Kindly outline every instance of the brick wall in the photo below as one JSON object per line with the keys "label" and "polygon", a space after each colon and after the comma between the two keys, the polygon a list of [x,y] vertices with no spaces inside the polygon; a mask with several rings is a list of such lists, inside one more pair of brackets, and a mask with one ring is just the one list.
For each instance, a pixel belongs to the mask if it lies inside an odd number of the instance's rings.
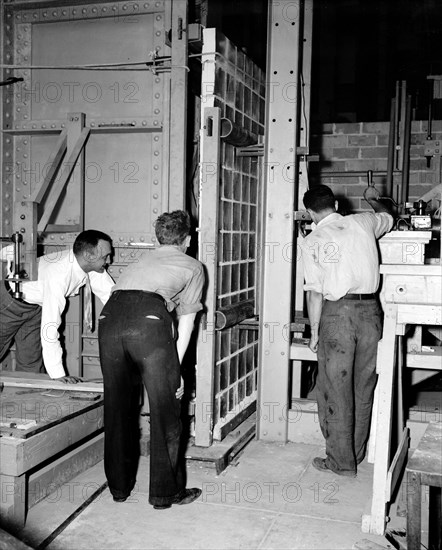
{"label": "brick wall", "polygon": [[[361,197],[367,184],[367,175],[352,175],[351,172],[372,170],[374,184],[383,196],[386,191],[386,179],[389,132],[389,122],[367,123],[344,123],[326,124],[319,128],[318,133],[312,136],[310,147],[311,154],[319,154],[320,161],[309,163],[309,175],[310,185],[317,183],[326,184],[332,188],[340,202],[340,210],[347,212],[371,209]],[[434,159],[430,165],[427,169],[427,160],[424,156],[424,149],[427,138],[428,121],[413,121],[411,131],[409,188],[408,201],[412,203],[432,188],[437,180]],[[442,140],[442,121],[434,121],[432,125],[432,140]],[[402,175],[395,173],[393,180],[393,197],[397,197]],[[328,175],[329,171],[344,172],[350,175],[342,177]],[[385,172],[379,175],[375,172]]]}

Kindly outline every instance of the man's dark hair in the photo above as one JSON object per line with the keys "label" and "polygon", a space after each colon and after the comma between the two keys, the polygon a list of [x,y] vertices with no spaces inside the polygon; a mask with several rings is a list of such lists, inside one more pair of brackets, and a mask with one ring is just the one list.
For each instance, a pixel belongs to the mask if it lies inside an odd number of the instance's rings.
{"label": "man's dark hair", "polygon": [[85,230],[79,234],[76,238],[74,242],[73,249],[74,254],[77,256],[85,252],[91,252],[95,249],[98,244],[99,240],[103,240],[108,242],[112,247],[112,240],[110,236],[100,231],[96,230]]}
{"label": "man's dark hair", "polygon": [[324,210],[328,210],[330,209],[335,210],[335,197],[332,190],[328,186],[324,185],[316,185],[310,189],[305,193],[303,197],[303,201],[305,208],[309,209],[315,212],[319,212]]}
{"label": "man's dark hair", "polygon": [[170,213],[166,212],[160,215],[155,222],[155,233],[159,243],[163,245],[181,245],[190,232],[191,224],[189,215],[185,211],[177,210]]}

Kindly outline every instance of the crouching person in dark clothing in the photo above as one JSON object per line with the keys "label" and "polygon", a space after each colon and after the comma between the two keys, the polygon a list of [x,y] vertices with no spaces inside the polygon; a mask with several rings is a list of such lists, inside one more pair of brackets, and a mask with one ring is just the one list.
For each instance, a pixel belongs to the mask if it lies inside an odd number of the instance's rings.
{"label": "crouching person in dark clothing", "polygon": [[[134,487],[139,454],[139,400],[141,383],[147,388],[150,412],[150,471],[149,502],[156,509],[168,509],[173,504],[189,504],[201,495],[201,489],[185,489],[185,466],[179,451],[181,435],[180,405],[184,387],[180,372],[180,365],[190,340],[196,314],[202,308],[201,299],[204,281],[203,266],[199,261],[185,254],[190,242],[190,222],[188,214],[182,210],[162,214],[156,221],[155,230],[159,245],[157,249],[145,251],[140,258],[125,270],[114,287],[109,301],[103,310],[99,323],[99,345],[104,384],[105,470],[111,493],[117,503],[126,500]],[[178,319],[178,328],[174,324],[171,313],[175,308]]]}

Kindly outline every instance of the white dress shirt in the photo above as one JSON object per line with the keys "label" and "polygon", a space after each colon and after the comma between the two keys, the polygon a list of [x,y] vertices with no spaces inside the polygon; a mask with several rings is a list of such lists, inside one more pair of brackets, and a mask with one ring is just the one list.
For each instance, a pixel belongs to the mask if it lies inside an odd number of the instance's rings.
{"label": "white dress shirt", "polygon": [[[38,258],[38,279],[34,281],[22,282],[21,289],[23,296],[23,300],[31,304],[37,304],[42,307],[41,338],[44,363],[46,370],[51,378],[58,378],[66,375],[62,360],[62,352],[58,330],[61,323],[61,317],[66,305],[66,298],[77,295],[80,289],[86,282],[87,275],[80,266],[72,250],[72,249],[47,254]],[[102,273],[91,271],[89,277],[92,291],[104,305],[109,298],[114,281],[106,271]],[[11,258],[7,251],[2,249],[1,259]]]}
{"label": "white dress shirt", "polygon": [[376,292],[379,284],[379,257],[377,245],[377,239],[387,232],[391,230],[394,220],[389,213],[367,213],[349,215],[344,217],[337,213],[330,214],[316,225],[313,230],[301,243],[302,258],[305,281],[304,290],[311,290],[321,294],[326,300],[336,301],[348,293],[356,293],[367,294]]}

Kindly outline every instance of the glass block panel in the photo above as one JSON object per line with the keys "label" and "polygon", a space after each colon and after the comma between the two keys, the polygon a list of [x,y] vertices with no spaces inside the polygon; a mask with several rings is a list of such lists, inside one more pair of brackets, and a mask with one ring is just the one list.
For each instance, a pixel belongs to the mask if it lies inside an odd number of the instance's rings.
{"label": "glass block panel", "polygon": [[221,391],[226,389],[229,383],[228,380],[229,369],[228,368],[228,361],[224,360],[220,365],[220,389]]}

